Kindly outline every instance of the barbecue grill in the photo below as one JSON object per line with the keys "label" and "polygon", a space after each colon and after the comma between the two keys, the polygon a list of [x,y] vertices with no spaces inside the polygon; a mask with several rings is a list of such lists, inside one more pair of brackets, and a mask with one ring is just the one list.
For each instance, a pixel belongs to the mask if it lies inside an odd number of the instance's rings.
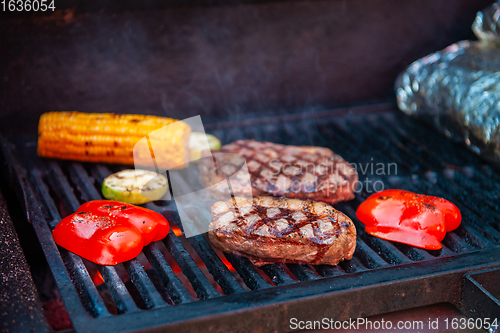
{"label": "barbecue grill", "polygon": [[[359,193],[355,200],[334,205],[354,220],[359,233],[354,258],[334,266],[313,266],[293,264],[275,264],[257,268],[244,258],[229,254],[222,255],[215,252],[203,236],[190,237],[186,242],[172,231],[162,243],[149,245],[144,250],[144,254],[162,284],[159,288],[137,259],[119,265],[98,267],[117,309],[117,314],[111,314],[101,298],[85,265],[79,257],[55,245],[50,232],[63,216],[76,210],[85,201],[103,198],[98,188],[103,179],[115,170],[109,166],[45,160],[36,157],[34,139],[13,143],[2,140],[2,152],[10,169],[9,176],[22,191],[26,210],[37,234],[76,330],[127,330],[153,328],[160,326],[189,331],[209,328],[218,331],[247,331],[255,326],[255,319],[265,331],[286,331],[290,317],[305,320],[319,320],[324,317],[346,319],[350,317],[367,316],[413,307],[448,302],[467,313],[477,310],[474,298],[488,297],[486,293],[473,293],[466,303],[461,302],[462,293],[471,292],[463,282],[464,274],[500,266],[498,208],[495,202],[500,174],[475,156],[423,126],[388,108],[385,112],[357,115],[337,116],[336,112],[299,116],[284,123],[278,119],[254,120],[251,127],[246,122],[220,123],[207,126],[207,130],[227,142],[248,137],[282,143],[319,145],[333,148],[347,159],[364,164],[372,159],[385,163],[398,163],[398,174],[376,178],[388,187],[398,187],[448,198],[458,204],[465,220],[460,228],[446,235],[442,251],[428,251],[371,237],[363,232],[363,228],[355,218],[355,209],[368,192]],[[174,272],[160,249],[160,244],[174,258],[196,293],[194,298]],[[179,221],[175,203],[171,202],[164,206],[151,203],[146,206],[167,215],[175,223]],[[218,287],[214,286],[193,260],[192,251],[203,261]],[[133,293],[118,273],[119,269],[127,272],[135,288]],[[306,140],[295,135],[299,127],[309,134]],[[484,310],[498,315],[499,308],[492,307]],[[24,151],[24,157],[14,151]],[[367,178],[360,173],[362,183]],[[224,257],[231,265],[224,264]],[[179,181],[182,177],[170,177]],[[186,183],[176,186],[190,186]]]}
{"label": "barbecue grill", "polygon": [[[138,258],[115,266],[95,265],[55,245],[51,232],[61,218],[73,212],[84,202],[103,198],[100,189],[103,178],[126,167],[38,158],[36,152],[36,132],[37,110],[27,116],[26,127],[13,126],[15,117],[11,111],[6,112],[0,138],[0,158],[3,174],[9,185],[2,188],[3,195],[20,204],[35,232],[75,330],[101,332],[174,330],[181,332],[204,331],[231,332],[264,331],[289,331],[290,318],[307,321],[329,318],[340,320],[375,315],[441,303],[450,303],[466,316],[474,318],[498,318],[500,313],[499,290],[495,283],[500,276],[500,171],[461,145],[436,132],[426,124],[407,117],[397,110],[392,97],[388,102],[362,103],[350,107],[318,108],[314,101],[300,108],[308,97],[298,96],[299,101],[292,113],[250,114],[229,117],[222,111],[208,113],[205,130],[221,139],[223,144],[249,138],[293,145],[327,146],[350,162],[356,163],[363,188],[354,200],[333,205],[353,219],[358,233],[356,251],[352,260],[342,262],[336,266],[288,264],[272,264],[257,268],[246,258],[213,250],[205,235],[184,238],[175,201],[147,203],[146,207],[162,213],[172,222],[173,228],[164,240],[147,246]],[[379,239],[368,235],[355,216],[356,207],[381,184],[386,188],[398,188],[443,197],[455,203],[462,211],[463,223],[458,229],[447,234],[441,250],[431,251]],[[187,193],[196,183],[196,166],[186,169],[169,171],[171,186],[177,186]],[[30,315],[31,329],[51,331],[37,309],[37,301],[28,305],[35,309]],[[373,163],[396,164],[396,172],[378,175],[361,169]],[[194,204],[183,212],[192,219],[207,220],[211,216]],[[14,96],[22,96],[10,88],[3,99],[3,107],[15,109]],[[354,81],[350,99],[351,104],[358,98],[354,92],[362,84]],[[385,100],[385,89],[368,97]],[[274,96],[261,101],[266,108],[274,104]],[[34,82],[41,82],[42,70],[33,75]],[[78,99],[79,92],[64,92]],[[221,106],[212,98],[214,108]],[[1,249],[9,246],[3,241]]]}

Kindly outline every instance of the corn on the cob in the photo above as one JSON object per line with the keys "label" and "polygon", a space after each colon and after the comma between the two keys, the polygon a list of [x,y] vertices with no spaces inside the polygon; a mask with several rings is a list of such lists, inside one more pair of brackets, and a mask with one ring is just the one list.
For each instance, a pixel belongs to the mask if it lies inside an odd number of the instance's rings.
{"label": "corn on the cob", "polygon": [[104,113],[100,114],[96,113],[91,114],[76,112],[49,112],[42,115],[39,122],[38,155],[45,157],[76,160],[90,162],[101,162],[133,165],[156,166],[163,169],[180,168],[189,161],[189,140],[191,129],[187,123],[173,119],[147,115],[132,115]]}

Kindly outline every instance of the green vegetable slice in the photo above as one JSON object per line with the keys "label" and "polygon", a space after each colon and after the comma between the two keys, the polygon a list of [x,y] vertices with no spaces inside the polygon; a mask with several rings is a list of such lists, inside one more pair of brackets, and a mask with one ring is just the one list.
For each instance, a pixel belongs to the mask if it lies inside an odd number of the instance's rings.
{"label": "green vegetable slice", "polygon": [[221,148],[221,143],[219,139],[213,135],[200,132],[192,132],[190,138],[189,146],[190,150],[190,160],[193,161],[199,160],[202,156],[202,152],[207,151],[207,144],[208,142],[208,147],[211,151],[215,151]]}
{"label": "green vegetable slice", "polygon": [[147,202],[161,199],[164,196],[168,189],[168,181],[166,177],[162,175],[152,171],[136,169],[137,170],[127,169],[111,175],[103,180],[102,193],[106,199],[119,201],[132,204],[143,204]]}

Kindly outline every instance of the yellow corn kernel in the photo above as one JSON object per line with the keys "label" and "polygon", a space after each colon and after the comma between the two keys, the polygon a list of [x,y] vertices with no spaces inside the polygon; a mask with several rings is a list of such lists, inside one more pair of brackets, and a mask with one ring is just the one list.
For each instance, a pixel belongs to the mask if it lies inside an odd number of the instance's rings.
{"label": "yellow corn kernel", "polygon": [[[42,115],[39,122],[38,135],[38,155],[45,157],[76,160],[81,161],[125,164],[134,165],[134,148],[137,144],[135,151],[135,165],[154,166],[152,155],[154,155],[156,166],[163,169],[179,168],[184,166],[188,161],[189,155],[189,138],[191,130],[188,124],[174,119],[147,115],[136,115],[101,113],[59,112],[49,112]],[[147,138],[147,144],[140,144],[142,138]],[[161,129],[167,125],[167,129]]]}

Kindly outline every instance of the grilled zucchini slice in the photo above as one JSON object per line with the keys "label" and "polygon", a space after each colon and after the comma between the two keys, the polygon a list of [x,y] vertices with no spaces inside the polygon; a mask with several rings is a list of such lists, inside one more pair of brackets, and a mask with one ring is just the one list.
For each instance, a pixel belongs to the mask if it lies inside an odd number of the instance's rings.
{"label": "grilled zucchini slice", "polygon": [[219,139],[213,135],[200,132],[192,132],[190,136],[189,146],[190,150],[190,160],[195,161],[199,160],[202,156],[202,152],[207,151],[207,144],[208,142],[208,147],[211,151],[215,151],[221,148],[221,143]]}
{"label": "grilled zucchini slice", "polygon": [[136,169],[126,169],[111,175],[103,180],[102,193],[106,199],[119,201],[132,204],[143,204],[147,202],[161,199],[164,196],[168,189],[168,181],[165,176],[152,171]]}

